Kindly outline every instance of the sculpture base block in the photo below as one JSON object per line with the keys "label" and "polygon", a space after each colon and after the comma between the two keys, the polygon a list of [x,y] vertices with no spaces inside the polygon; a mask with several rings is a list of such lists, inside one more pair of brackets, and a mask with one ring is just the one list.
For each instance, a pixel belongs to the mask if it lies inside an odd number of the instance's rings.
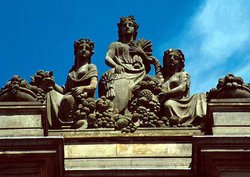
{"label": "sculpture base block", "polygon": [[192,176],[191,170],[192,148],[192,139],[193,135],[201,135],[203,134],[199,129],[190,127],[178,127],[174,128],[139,128],[135,133],[129,134],[123,134],[119,131],[114,131],[113,129],[73,130],[50,130],[48,135],[59,136],[64,136],[65,140],[64,152],[65,158],[65,170],[66,176],[82,176],[79,174],[84,174],[87,176],[129,176],[142,176],[159,176],[164,174],[164,176]]}
{"label": "sculpture base block", "polygon": [[46,117],[45,114],[46,106],[43,104],[35,102],[0,102],[0,137],[13,136],[42,136],[47,135]]}
{"label": "sculpture base block", "polygon": [[217,99],[211,100],[208,104],[208,116],[206,120],[206,124],[207,126],[206,130],[206,134],[221,135],[250,135],[250,100],[249,98],[245,99],[239,99]]}

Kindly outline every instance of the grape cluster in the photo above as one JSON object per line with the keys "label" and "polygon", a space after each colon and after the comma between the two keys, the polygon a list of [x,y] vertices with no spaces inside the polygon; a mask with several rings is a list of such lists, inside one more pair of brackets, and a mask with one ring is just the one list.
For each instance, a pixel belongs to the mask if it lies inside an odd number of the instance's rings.
{"label": "grape cluster", "polygon": [[1,90],[1,91],[6,90],[10,90],[13,94],[17,93],[17,92],[19,89],[21,87],[29,89],[29,87],[26,81],[27,80],[22,79],[20,76],[16,75],[14,75]]}
{"label": "grape cluster", "polygon": [[[230,98],[232,95],[232,93],[226,95],[226,90],[232,90],[236,91],[236,89],[242,89],[244,87],[250,87],[247,85],[245,85],[243,79],[241,77],[237,77],[232,74],[227,74],[224,78],[220,78],[216,87],[217,88],[213,88],[208,92],[207,93],[207,100],[209,100],[218,96],[219,92],[222,90],[224,90],[224,97],[229,95],[231,95]],[[236,93],[235,94],[236,96]]]}
{"label": "grape cluster", "polygon": [[160,112],[160,104],[158,100],[154,98],[156,97],[155,96],[150,89],[144,89],[139,92],[138,93],[131,102],[130,105],[130,109],[133,114],[132,115],[132,121],[135,122],[139,122],[139,126],[144,127],[160,127],[165,126],[165,121],[161,120],[159,116]]}
{"label": "grape cluster", "polygon": [[36,96],[36,98],[38,102],[44,103],[46,99],[46,95],[44,91],[42,89],[38,89],[36,93],[37,98]]}
{"label": "grape cluster", "polygon": [[46,93],[52,89],[54,84],[55,84],[54,81],[53,73],[52,71],[48,71],[40,70],[36,72],[34,76],[31,77],[31,81],[30,84],[31,90],[35,93],[37,97],[36,100],[42,103],[44,103],[46,98]]}
{"label": "grape cluster", "polygon": [[220,78],[217,85],[217,89],[219,89],[225,86],[230,87],[241,87],[239,86],[243,85],[243,79],[239,77],[236,77],[232,74],[228,74],[224,77],[226,78]]}
{"label": "grape cluster", "polygon": [[31,79],[30,85],[42,89],[46,92],[48,92],[53,89],[53,85],[55,84],[54,80],[53,73],[52,71],[48,71],[40,70],[38,71],[37,71],[35,75],[31,77],[32,81]]}
{"label": "grape cluster", "polygon": [[137,127],[133,122],[130,122],[127,126],[121,129],[121,132],[124,133],[134,133],[136,131]]}
{"label": "grape cluster", "polygon": [[115,126],[115,122],[112,116],[106,112],[101,113],[97,112],[96,115],[96,122],[94,124],[94,128],[114,128]]}
{"label": "grape cluster", "polygon": [[114,112],[114,108],[113,104],[110,100],[106,99],[107,98],[103,96],[97,100],[96,105],[96,109],[95,116],[96,117],[92,116],[91,121],[95,123],[92,124],[94,128],[114,128],[115,126]]}
{"label": "grape cluster", "polygon": [[137,96],[141,97],[142,96],[138,94],[140,93],[147,97],[147,96],[145,95],[150,93],[147,91],[145,91],[145,93],[140,92],[143,90],[148,90],[152,93],[149,94],[158,95],[161,91],[161,89],[159,79],[155,77],[146,76],[143,80],[138,83],[133,89],[132,92],[134,96]]}
{"label": "grape cluster", "polygon": [[155,105],[156,107],[156,102],[152,100],[153,98],[153,94],[150,90],[146,89],[144,89],[140,91],[137,95],[131,102],[130,104],[130,108],[131,112],[137,111],[135,110],[140,106],[145,106],[145,107],[149,106],[153,108],[154,108]]}
{"label": "grape cluster", "polygon": [[82,93],[75,98],[76,102],[75,106],[72,111],[70,115],[69,116],[70,119],[76,121],[84,119],[87,120],[88,116],[95,111],[95,100],[92,98],[91,97],[87,98],[85,93]]}
{"label": "grape cluster", "polygon": [[157,115],[159,114],[160,110],[160,103],[156,101],[152,101],[154,100],[150,101],[148,104],[148,108],[150,109],[150,111]]}
{"label": "grape cluster", "polygon": [[[165,122],[159,118],[160,117],[155,114],[159,111],[157,109],[156,112],[156,113],[149,109],[143,106],[139,106],[135,112],[134,112],[132,116],[132,120],[133,122],[137,122],[139,121],[141,127],[161,127],[165,125]],[[158,108],[154,108],[156,109]]]}

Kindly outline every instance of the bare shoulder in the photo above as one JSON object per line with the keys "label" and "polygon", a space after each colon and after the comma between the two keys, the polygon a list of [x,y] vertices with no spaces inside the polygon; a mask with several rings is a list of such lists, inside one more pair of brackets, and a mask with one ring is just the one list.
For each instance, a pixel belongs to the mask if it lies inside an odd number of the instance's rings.
{"label": "bare shoulder", "polygon": [[189,79],[190,77],[189,73],[185,71],[184,71],[180,73],[180,75],[182,78],[186,78]]}
{"label": "bare shoulder", "polygon": [[88,67],[90,69],[97,69],[96,65],[94,64],[89,64]]}

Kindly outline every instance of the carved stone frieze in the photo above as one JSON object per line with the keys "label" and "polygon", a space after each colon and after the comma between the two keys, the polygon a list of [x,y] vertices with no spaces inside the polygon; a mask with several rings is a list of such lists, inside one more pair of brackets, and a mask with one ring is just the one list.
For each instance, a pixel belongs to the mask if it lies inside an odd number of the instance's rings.
{"label": "carved stone frieze", "polygon": [[[185,57],[180,49],[169,49],[164,52],[161,65],[158,59],[153,56],[152,44],[151,41],[143,39],[137,39],[139,26],[133,16],[121,17],[118,23],[118,40],[111,43],[108,48],[105,58],[105,62],[111,69],[105,72],[98,83],[98,73],[96,65],[92,63],[91,58],[94,53],[94,42],[87,38],[82,38],[74,42],[74,63],[67,76],[65,86],[60,86],[55,83],[52,71],[38,70],[32,78],[29,84],[19,76],[14,75],[0,91],[0,102],[17,101],[30,101],[43,103],[47,105],[47,118],[50,129],[102,129],[106,128],[118,130],[124,133],[133,133],[140,128],[185,127],[201,127],[207,112],[207,102],[212,99],[243,98],[250,98],[250,85],[244,83],[242,78],[229,74],[219,80],[217,87],[210,90],[207,94],[201,93],[190,95],[190,85],[191,81],[189,73],[185,69]],[[148,75],[153,65],[155,68],[153,76]],[[95,98],[96,87],[98,86],[99,97]]]}

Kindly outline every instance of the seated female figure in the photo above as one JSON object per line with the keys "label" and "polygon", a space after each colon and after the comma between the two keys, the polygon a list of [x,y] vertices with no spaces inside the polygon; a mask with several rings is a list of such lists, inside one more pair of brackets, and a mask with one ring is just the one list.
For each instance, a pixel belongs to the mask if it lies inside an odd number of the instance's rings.
{"label": "seated female figure", "polygon": [[190,78],[188,73],[184,71],[184,63],[185,59],[183,53],[179,50],[170,49],[164,52],[162,73],[164,80],[162,84],[162,93],[159,94],[159,99],[161,103],[163,111],[164,116],[165,116],[169,119],[170,125],[200,125],[201,121],[201,118],[205,116],[206,112],[206,94],[196,94],[191,97],[189,96],[190,84]]}
{"label": "seated female figure", "polygon": [[[54,89],[50,92],[48,100],[46,101],[50,103],[50,110],[49,110],[51,117],[50,123],[52,124],[52,127],[57,127],[65,122],[72,121],[69,116],[75,104],[77,97],[85,97],[83,98],[93,97],[97,86],[97,79],[98,75],[96,66],[93,64],[91,64],[91,57],[94,52],[94,43],[87,39],[81,39],[74,42],[74,47],[75,61],[73,66],[69,72],[65,86],[66,87],[61,87],[56,84],[54,85]],[[53,117],[57,117],[56,121],[52,116]]]}

